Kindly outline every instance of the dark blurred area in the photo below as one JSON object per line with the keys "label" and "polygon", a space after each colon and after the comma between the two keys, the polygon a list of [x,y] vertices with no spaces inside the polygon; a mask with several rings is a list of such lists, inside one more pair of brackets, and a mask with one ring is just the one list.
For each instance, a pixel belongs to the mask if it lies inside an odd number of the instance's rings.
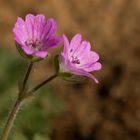
{"label": "dark blurred area", "polygon": [[[18,53],[15,47],[12,31],[15,21],[18,16],[24,17],[28,13],[36,14],[41,13],[46,15],[46,17],[53,17],[57,19],[58,23],[58,34],[66,33],[70,38],[78,32],[83,34],[84,38],[90,41],[94,50],[100,54],[103,67],[101,71],[94,73],[101,83],[97,85],[89,80],[82,84],[74,84],[66,82],[59,78],[56,79],[41,90],[32,101],[32,103],[28,103],[20,113],[11,135],[12,140],[140,140],[140,0],[69,0],[26,0],[22,1],[18,0],[0,0],[0,84],[0,129],[1,131],[7,114],[13,101],[17,94],[17,89],[16,85],[19,79],[21,79],[26,67],[27,63]],[[48,61],[45,61],[35,64],[32,74],[30,82],[31,85],[35,84],[53,73],[52,59],[48,57]],[[50,51],[53,53],[58,53],[62,48],[60,47]]]}

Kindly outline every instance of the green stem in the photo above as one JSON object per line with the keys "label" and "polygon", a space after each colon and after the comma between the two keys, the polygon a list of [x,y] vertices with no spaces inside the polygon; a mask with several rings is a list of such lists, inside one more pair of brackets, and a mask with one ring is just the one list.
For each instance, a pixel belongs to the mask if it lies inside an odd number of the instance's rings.
{"label": "green stem", "polygon": [[19,111],[22,104],[22,100],[21,100],[18,98],[15,102],[15,103],[12,108],[11,112],[10,112],[5,126],[1,137],[0,140],[7,140],[9,136],[11,130],[13,126],[14,121],[16,118],[18,111]]}
{"label": "green stem", "polygon": [[14,121],[15,121],[17,114],[21,106],[24,99],[25,98],[21,98],[24,97],[24,93],[26,95],[24,92],[24,90],[25,90],[28,79],[33,65],[33,61],[32,63],[31,61],[29,65],[22,84],[22,89],[20,89],[18,97],[8,116],[7,122],[6,123],[1,137],[0,140],[7,140],[9,136],[11,130],[13,126]]}
{"label": "green stem", "polygon": [[35,92],[49,82],[58,76],[59,75],[55,74],[53,75],[42,82],[30,90],[20,98],[24,99],[30,97],[34,95],[33,93]]}
{"label": "green stem", "polygon": [[24,78],[23,82],[22,91],[25,89],[29,76],[33,65],[33,62],[30,62],[29,67],[28,65],[27,71]]}
{"label": "green stem", "polygon": [[28,92],[32,92],[32,93],[36,91],[46,84],[47,83],[51,81],[52,80],[57,77],[57,74],[55,74],[45,80],[41,83],[35,87],[30,91]]}
{"label": "green stem", "polygon": [[25,88],[26,88],[26,84],[28,80],[31,70],[31,69],[33,65],[32,61],[29,65],[29,66],[24,79],[22,89],[19,94],[18,98],[16,99],[15,103],[10,112],[8,116],[8,118],[5,126],[1,137],[0,140],[7,140],[11,131],[11,130],[13,126],[13,124],[16,118],[18,111],[19,113],[20,107],[21,107],[24,100],[26,98],[31,95],[34,95],[32,94],[47,83],[51,81],[52,80],[57,77],[57,74],[52,75],[52,76],[45,80],[41,83],[29,91],[28,92],[24,92]]}

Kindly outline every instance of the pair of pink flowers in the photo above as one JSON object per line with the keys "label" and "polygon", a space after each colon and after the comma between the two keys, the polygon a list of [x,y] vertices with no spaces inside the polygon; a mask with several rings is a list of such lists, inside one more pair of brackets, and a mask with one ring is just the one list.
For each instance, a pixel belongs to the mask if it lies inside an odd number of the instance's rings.
{"label": "pair of pink flowers", "polygon": [[18,18],[13,29],[15,40],[18,45],[20,50],[28,57],[36,57],[41,59],[46,58],[48,54],[47,50],[56,46],[61,42],[65,43],[64,44],[64,48],[62,52],[60,53],[59,58],[60,68],[63,72],[67,72],[76,75],[81,76],[85,76],[95,80],[96,84],[98,81],[91,73],[92,71],[96,71],[101,69],[101,63],[98,62],[99,58],[99,56],[96,52],[92,51],[91,50],[91,46],[89,42],[87,41],[82,41],[82,38],[80,34],[76,34],[72,39],[70,43],[65,35],[61,37],[59,37],[55,36],[55,32],[57,31],[57,27],[56,22],[53,18],[46,20],[45,16],[40,14],[35,16],[31,14],[28,14],[25,19],[25,22],[22,18]]}

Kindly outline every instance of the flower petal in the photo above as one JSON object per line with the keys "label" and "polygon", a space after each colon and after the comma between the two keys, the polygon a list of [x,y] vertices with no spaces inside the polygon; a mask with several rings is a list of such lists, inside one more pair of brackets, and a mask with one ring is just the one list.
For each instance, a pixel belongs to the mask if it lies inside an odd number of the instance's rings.
{"label": "flower petal", "polygon": [[85,59],[85,56],[86,58],[86,59],[90,60],[88,59],[90,58],[87,58],[88,56],[89,57],[91,47],[90,43],[87,41],[82,41],[81,45],[74,51],[73,56],[76,56],[77,58],[81,58]]}
{"label": "flower petal", "polygon": [[99,82],[95,77],[96,76],[94,76],[90,73],[82,69],[75,69],[73,66],[72,71],[72,73],[76,75],[79,75],[88,77],[95,81],[96,83],[100,83]]}
{"label": "flower petal", "polygon": [[99,60],[99,56],[96,52],[92,51],[88,52],[83,52],[83,53],[80,57],[79,55],[80,62],[79,67],[81,68],[90,67],[88,66],[92,65]]}
{"label": "flower petal", "polygon": [[18,17],[17,21],[15,25],[15,28],[18,28],[22,33],[26,39],[28,38],[28,34],[26,25],[22,18]]}
{"label": "flower petal", "polygon": [[72,39],[70,43],[69,50],[68,49],[68,54],[71,56],[79,46],[81,42],[82,39],[81,34],[76,34]]}
{"label": "flower petal", "polygon": [[49,48],[55,47],[62,41],[62,37],[54,37],[56,36],[52,37],[46,41],[44,43],[44,47],[45,45],[44,50],[47,50]]}
{"label": "flower petal", "polygon": [[52,18],[51,18],[49,19],[48,19],[47,23],[44,28],[44,31],[42,35],[46,35],[45,36],[46,41],[50,36],[54,35],[54,33],[55,33],[57,29],[57,25],[56,21]]}
{"label": "flower petal", "polygon": [[[15,36],[16,41],[20,44],[22,43],[23,45],[26,40],[27,40],[28,36],[28,35],[25,22],[21,19],[23,18],[18,17],[14,27],[13,30],[13,32]],[[17,38],[18,36],[18,40]]]}
{"label": "flower petal", "polygon": [[97,62],[95,63],[93,63],[88,65],[83,68],[84,70],[88,72],[97,71],[101,69],[102,67],[101,63]]}
{"label": "flower petal", "polygon": [[25,19],[27,29],[28,35],[29,38],[32,39],[34,38],[34,26],[35,20],[35,16],[31,14],[28,14]]}
{"label": "flower petal", "polygon": [[38,14],[40,15],[35,16],[34,30],[34,41],[37,39],[41,39],[43,33],[45,28],[43,27],[45,26],[47,22],[44,15]]}
{"label": "flower petal", "polygon": [[67,37],[65,36],[67,35],[63,35],[64,46],[63,53],[67,54],[69,48],[69,44],[70,45]]}
{"label": "flower petal", "polygon": [[27,46],[21,46],[21,47],[24,51],[26,54],[31,55],[34,53],[34,50],[30,48]]}
{"label": "flower petal", "polygon": [[39,51],[35,52],[35,55],[41,58],[45,58],[48,54],[48,52],[46,51]]}

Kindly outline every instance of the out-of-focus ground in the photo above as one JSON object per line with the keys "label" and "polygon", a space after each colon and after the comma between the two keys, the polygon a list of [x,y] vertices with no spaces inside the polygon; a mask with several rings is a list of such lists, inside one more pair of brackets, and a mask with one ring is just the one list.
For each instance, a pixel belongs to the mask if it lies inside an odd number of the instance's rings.
{"label": "out-of-focus ground", "polygon": [[[33,103],[26,106],[20,114],[18,126],[15,126],[11,136],[15,140],[28,140],[82,140],[140,140],[140,1],[138,0],[57,0],[0,0],[0,52],[0,105],[0,122],[1,126],[8,111],[13,96],[16,96],[17,89],[15,85],[18,78],[23,78],[20,76],[24,73],[26,62],[20,57],[15,48],[12,32],[12,28],[18,15],[23,17],[30,12],[35,14],[42,13],[46,15],[46,17],[55,17],[58,22],[58,34],[66,33],[70,38],[78,32],[82,33],[84,38],[91,41],[94,50],[101,54],[101,61],[103,65],[103,69],[95,74],[98,78],[100,82],[99,86],[89,81],[83,84],[73,84],[65,82],[61,79],[57,79],[44,89],[47,93],[42,92],[43,95],[37,95],[37,98],[33,99]],[[33,76],[35,81],[43,79],[46,75],[48,76],[53,73],[51,59],[48,59],[48,62],[41,62],[41,64],[36,64],[34,69]],[[60,48],[55,50],[55,54],[60,51]],[[11,72],[14,77],[9,79]]]}

